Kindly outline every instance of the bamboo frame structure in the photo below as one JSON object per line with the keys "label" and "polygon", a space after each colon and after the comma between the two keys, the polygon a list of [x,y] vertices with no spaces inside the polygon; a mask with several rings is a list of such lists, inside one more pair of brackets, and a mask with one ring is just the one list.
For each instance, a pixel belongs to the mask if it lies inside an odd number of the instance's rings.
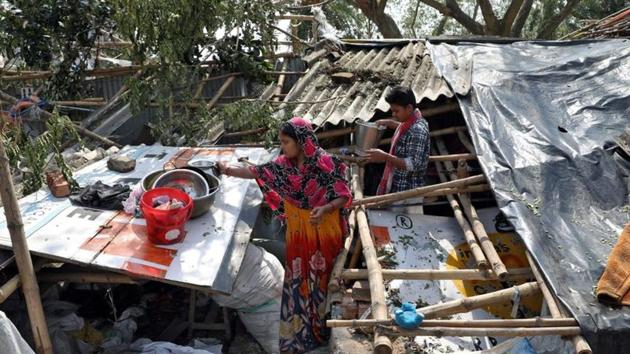
{"label": "bamboo frame structure", "polygon": [[[466,220],[459,204],[453,195],[447,195],[448,202],[453,211],[455,219],[462,230],[465,239],[470,249],[476,264],[479,269],[488,269],[488,260],[481,249],[472,229],[468,221]],[[438,172],[439,179],[443,184],[449,180],[442,172]]]}
{"label": "bamboo frame structure", "polygon": [[394,202],[411,198],[416,197],[424,196],[429,193],[440,189],[467,186],[485,182],[487,178],[483,175],[476,175],[464,179],[458,180],[416,188],[401,192],[387,194],[387,195],[368,197],[356,200],[352,203],[352,207],[368,204],[380,203],[383,205],[390,204]]}
{"label": "bamboo frame structure", "polygon": [[[478,241],[487,259],[490,263],[491,267],[501,280],[507,279],[508,271],[498,254],[495,248],[477,214],[476,210],[472,204],[468,195],[464,193],[459,193],[458,196],[460,202],[464,213],[468,219],[472,228],[472,230]],[[445,161],[440,163],[442,163],[446,170],[452,171],[454,172],[450,172],[450,178],[455,181],[459,180],[457,177],[456,169],[450,161]],[[437,138],[436,143],[437,149],[440,154],[448,154],[445,143],[441,138]]]}
{"label": "bamboo frame structure", "polygon": [[15,192],[10,170],[9,162],[4,145],[4,141],[0,141],[0,195],[5,213],[13,251],[18,269],[20,281],[22,284],[22,290],[25,297],[35,345],[37,353],[53,353],[52,345],[49,335],[34,268],[27,243],[20,209]]}

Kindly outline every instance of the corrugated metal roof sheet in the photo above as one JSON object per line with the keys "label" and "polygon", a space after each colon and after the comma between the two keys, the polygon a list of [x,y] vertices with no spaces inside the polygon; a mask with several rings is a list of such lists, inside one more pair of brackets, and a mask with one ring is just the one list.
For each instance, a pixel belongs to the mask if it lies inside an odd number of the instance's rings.
{"label": "corrugated metal roof sheet", "polygon": [[[425,99],[435,101],[439,96],[453,97],[453,93],[434,67],[424,42],[417,41],[399,44],[383,43],[383,45],[353,46],[343,52],[338,60],[332,62],[329,56],[323,56],[310,68],[308,73],[297,82],[284,101],[319,102],[314,104],[307,103],[299,104],[294,110],[294,114],[303,116],[310,119],[317,125],[328,123],[336,125],[343,121],[352,122],[357,119],[368,120],[372,118],[376,110],[384,112],[389,110],[389,106],[385,101],[384,97],[391,87],[397,85],[410,86],[414,92],[418,103]],[[344,83],[333,80],[331,75],[338,72],[350,72],[355,74],[353,82]]]}

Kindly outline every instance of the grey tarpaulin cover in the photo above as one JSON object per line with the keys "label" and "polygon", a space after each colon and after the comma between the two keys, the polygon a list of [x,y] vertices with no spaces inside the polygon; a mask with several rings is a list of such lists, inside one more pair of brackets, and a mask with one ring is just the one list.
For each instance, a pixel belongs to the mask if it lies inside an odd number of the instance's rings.
{"label": "grey tarpaulin cover", "polygon": [[471,133],[480,162],[494,192],[499,206],[513,224],[540,266],[555,292],[577,318],[586,338],[596,353],[627,353],[630,346],[630,308],[612,308],[599,304],[594,297],[594,288],[605,267],[608,256],[629,216],[629,188],[630,160],[613,143],[630,125],[630,39],[584,42],[521,42],[503,45],[471,43],[429,45],[432,60],[457,94],[463,114]]}

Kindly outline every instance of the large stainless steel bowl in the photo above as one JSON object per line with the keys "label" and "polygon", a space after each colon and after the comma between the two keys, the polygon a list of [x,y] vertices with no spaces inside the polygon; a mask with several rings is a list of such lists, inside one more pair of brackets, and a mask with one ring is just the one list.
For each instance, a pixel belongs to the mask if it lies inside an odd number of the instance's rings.
{"label": "large stainless steel bowl", "polygon": [[179,189],[185,192],[193,199],[207,195],[209,191],[209,185],[202,175],[194,171],[186,169],[175,169],[166,172],[156,178],[152,188],[161,187],[166,187]]}
{"label": "large stainless steel bowl", "polygon": [[356,128],[354,134],[354,139],[356,147],[355,152],[360,155],[364,154],[366,150],[373,148],[378,147],[381,139],[387,127],[375,125],[375,123],[358,121],[356,124]]}

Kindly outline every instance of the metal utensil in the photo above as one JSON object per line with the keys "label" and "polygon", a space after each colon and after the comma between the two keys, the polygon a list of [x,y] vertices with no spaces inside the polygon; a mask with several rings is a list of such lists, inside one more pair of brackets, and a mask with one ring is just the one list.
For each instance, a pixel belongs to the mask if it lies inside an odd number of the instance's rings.
{"label": "metal utensil", "polygon": [[387,127],[379,126],[375,123],[358,121],[356,124],[356,128],[354,134],[354,139],[356,147],[355,152],[359,155],[364,155],[366,150],[373,148],[378,147],[381,139]]}

